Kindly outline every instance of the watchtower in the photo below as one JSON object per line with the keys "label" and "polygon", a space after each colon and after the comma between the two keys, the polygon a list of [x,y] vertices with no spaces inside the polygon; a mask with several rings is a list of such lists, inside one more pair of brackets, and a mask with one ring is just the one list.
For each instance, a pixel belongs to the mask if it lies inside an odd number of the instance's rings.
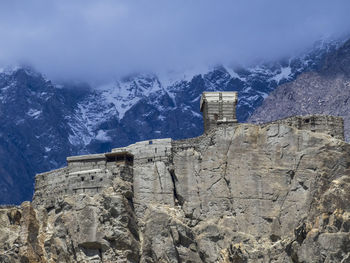
{"label": "watchtower", "polygon": [[203,92],[201,97],[200,104],[200,110],[203,114],[204,126],[204,132],[208,131],[212,128],[218,125],[222,124],[237,123],[236,114],[237,96],[237,92]]}

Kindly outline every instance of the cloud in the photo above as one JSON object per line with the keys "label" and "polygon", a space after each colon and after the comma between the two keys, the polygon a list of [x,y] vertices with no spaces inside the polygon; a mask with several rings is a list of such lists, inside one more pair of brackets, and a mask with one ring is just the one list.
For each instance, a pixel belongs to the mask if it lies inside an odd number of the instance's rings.
{"label": "cloud", "polygon": [[98,1],[88,0],[29,0],[25,1],[15,0],[0,1],[0,64],[29,63],[53,79],[68,79],[98,81],[138,71],[179,71],[202,66],[221,63],[234,65],[250,63],[258,59],[271,60],[298,52],[309,46],[322,37],[337,37],[350,32],[350,20],[348,16],[350,5],[349,0],[298,0],[294,1],[280,0],[153,0],[102,0]]}

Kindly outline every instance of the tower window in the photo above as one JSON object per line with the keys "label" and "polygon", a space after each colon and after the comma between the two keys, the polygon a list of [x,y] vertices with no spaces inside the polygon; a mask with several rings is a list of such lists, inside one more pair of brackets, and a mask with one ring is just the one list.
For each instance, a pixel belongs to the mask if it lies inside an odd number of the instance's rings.
{"label": "tower window", "polygon": [[84,181],[85,178],[83,177],[81,177],[81,181]]}

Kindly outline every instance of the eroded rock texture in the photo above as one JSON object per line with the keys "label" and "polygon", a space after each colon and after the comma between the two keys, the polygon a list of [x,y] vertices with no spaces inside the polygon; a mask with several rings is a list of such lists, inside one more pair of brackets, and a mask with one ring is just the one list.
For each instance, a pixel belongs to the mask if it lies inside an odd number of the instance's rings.
{"label": "eroded rock texture", "polygon": [[204,136],[192,139],[172,142],[171,158],[142,164],[134,163],[133,180],[116,176],[110,186],[99,193],[89,194],[64,195],[53,198],[54,203],[49,206],[38,199],[31,204],[27,202],[20,207],[5,207],[0,210],[0,262],[204,262],[350,262],[350,145],[329,135],[301,130],[282,124],[272,124],[264,127],[250,124],[241,124],[233,127],[221,127]]}

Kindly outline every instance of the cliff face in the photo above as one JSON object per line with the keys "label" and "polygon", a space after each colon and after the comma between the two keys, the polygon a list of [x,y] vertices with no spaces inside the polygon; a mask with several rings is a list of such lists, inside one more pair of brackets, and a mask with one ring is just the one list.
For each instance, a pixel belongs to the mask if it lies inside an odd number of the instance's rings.
{"label": "cliff face", "polygon": [[139,147],[131,147],[135,157],[132,176],[108,170],[115,175],[106,187],[97,193],[55,194],[59,186],[55,186],[48,192],[44,186],[37,190],[33,203],[25,202],[19,207],[2,207],[0,213],[0,262],[348,262],[350,258],[350,145],[329,135],[297,129],[278,122],[264,126],[241,124],[229,127],[223,126],[201,137],[171,143],[171,150],[166,157],[149,161],[138,157]]}

